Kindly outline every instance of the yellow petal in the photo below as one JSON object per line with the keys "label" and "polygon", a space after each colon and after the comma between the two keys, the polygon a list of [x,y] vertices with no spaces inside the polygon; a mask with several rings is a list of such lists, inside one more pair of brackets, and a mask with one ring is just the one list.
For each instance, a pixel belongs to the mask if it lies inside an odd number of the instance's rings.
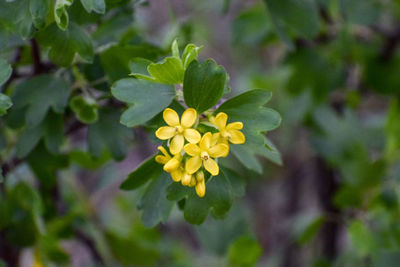
{"label": "yellow petal", "polygon": [[193,144],[188,144],[184,146],[184,149],[187,154],[193,157],[195,156],[199,156],[201,152],[199,147],[197,145]]}
{"label": "yellow petal", "polygon": [[205,177],[204,176],[204,172],[202,171],[200,171],[196,173],[196,179],[199,184],[201,182],[204,181]]}
{"label": "yellow petal", "polygon": [[183,135],[177,135],[171,140],[170,147],[170,152],[174,155],[179,154],[182,150],[184,146],[184,139]]}
{"label": "yellow petal", "polygon": [[222,157],[226,156],[229,152],[229,147],[227,145],[223,144],[218,144],[212,147],[208,150],[209,155],[214,158]]}
{"label": "yellow petal", "polygon": [[217,133],[212,134],[212,136],[210,146],[214,146],[215,145],[219,142],[220,136],[221,136],[219,132]]}
{"label": "yellow petal", "polygon": [[183,114],[182,113],[181,121],[181,125],[186,128],[188,128],[192,127],[195,123],[197,119],[197,113],[195,109],[191,108],[185,110]]}
{"label": "yellow petal", "polygon": [[184,136],[189,143],[196,144],[201,140],[201,136],[199,132],[197,130],[189,128],[184,130]]}
{"label": "yellow petal", "polygon": [[195,178],[192,174],[191,179],[189,186],[192,187],[196,185],[197,183]]}
{"label": "yellow petal", "polygon": [[164,126],[158,129],[155,134],[157,137],[158,138],[162,140],[166,140],[172,138],[176,133],[176,131],[174,127]]}
{"label": "yellow petal", "polygon": [[182,170],[178,169],[179,170],[176,170],[172,172],[171,171],[171,176],[174,181],[177,182],[181,181],[182,177],[183,179],[183,174]]}
{"label": "yellow petal", "polygon": [[214,120],[214,124],[218,127],[219,130],[221,130],[225,129],[228,117],[226,113],[222,112],[221,112],[217,114]]}
{"label": "yellow petal", "polygon": [[229,133],[231,134],[231,138],[228,140],[232,143],[235,144],[243,144],[245,141],[245,137],[243,133],[237,130],[230,130]]}
{"label": "yellow petal", "polygon": [[190,174],[192,174],[196,172],[196,171],[200,169],[202,162],[200,156],[196,156],[191,158],[186,161],[185,170]]}
{"label": "yellow petal", "polygon": [[162,152],[163,155],[167,157],[171,158],[169,154],[166,149],[162,146],[158,146],[157,149],[161,152]]}
{"label": "yellow petal", "polygon": [[227,130],[239,130],[243,128],[243,123],[241,122],[232,122],[234,123],[229,123],[226,127]]}
{"label": "yellow petal", "polygon": [[196,192],[198,196],[202,198],[203,197],[204,197],[206,190],[205,182],[203,181],[204,182],[197,183],[195,187]]}
{"label": "yellow petal", "polygon": [[200,144],[200,149],[203,151],[208,151],[209,147],[210,149],[212,134],[209,132],[205,133],[201,139]]}
{"label": "yellow petal", "polygon": [[155,161],[158,163],[163,164],[165,164],[171,159],[166,157],[167,156],[158,155],[155,157]]}
{"label": "yellow petal", "polygon": [[207,171],[211,173],[211,175],[215,176],[219,174],[219,169],[218,165],[213,159],[209,158],[209,159],[203,161],[204,166]]}
{"label": "yellow petal", "polygon": [[185,173],[183,176],[181,181],[182,185],[188,186],[190,184],[192,176],[191,174]]}
{"label": "yellow petal", "polygon": [[163,118],[166,123],[170,126],[178,126],[180,124],[179,121],[179,117],[177,113],[173,110],[169,108],[166,108],[163,112]]}
{"label": "yellow petal", "polygon": [[163,168],[165,171],[170,173],[178,169],[180,165],[180,161],[176,158],[173,158],[167,162],[164,166]]}

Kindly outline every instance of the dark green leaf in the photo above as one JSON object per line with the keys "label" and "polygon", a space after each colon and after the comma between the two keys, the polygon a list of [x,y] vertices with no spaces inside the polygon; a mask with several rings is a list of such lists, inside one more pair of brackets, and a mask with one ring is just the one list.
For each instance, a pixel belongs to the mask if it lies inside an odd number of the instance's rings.
{"label": "dark green leaf", "polygon": [[207,60],[200,64],[198,61],[194,60],[190,64],[185,73],[183,86],[184,100],[188,106],[196,109],[200,113],[201,113],[217,104],[223,93],[227,78],[225,70],[222,66],[218,66],[213,60]]}
{"label": "dark green leaf", "polygon": [[37,32],[36,36],[38,40],[43,46],[50,47],[49,56],[52,61],[57,64],[65,67],[71,65],[76,53],[86,62],[92,62],[93,60],[94,54],[92,42],[90,38],[83,28],[79,26],[72,22],[65,31],[60,30],[54,22],[53,24],[38,32]]}
{"label": "dark green leaf", "polygon": [[301,36],[307,38],[311,38],[315,37],[318,33],[319,29],[319,18],[318,9],[317,5],[314,0],[265,0],[269,11],[272,17],[281,25],[285,27],[286,31],[292,31]]}
{"label": "dark green leaf", "polygon": [[152,83],[148,81],[131,78],[128,78],[117,81],[112,87],[111,91],[114,97],[128,104],[129,108],[121,115],[121,123],[128,127],[132,127],[146,122],[152,118],[164,109],[169,106],[175,96],[175,90],[172,86],[155,83]]}
{"label": "dark green leaf", "polygon": [[153,156],[141,163],[139,167],[137,167],[135,171],[131,172],[124,182],[121,184],[120,188],[123,190],[132,190],[137,188],[141,186],[150,180],[155,179],[163,173],[162,165],[156,162],[154,156]]}
{"label": "dark green leaf", "polygon": [[93,11],[100,14],[104,14],[105,12],[106,7],[105,0],[81,0],[81,2],[87,12],[90,13]]}
{"label": "dark green leaf", "polygon": [[219,112],[223,112],[227,113],[229,122],[241,121],[244,125],[243,132],[246,138],[246,142],[241,145],[232,145],[231,148],[232,153],[248,168],[260,173],[262,172],[261,166],[258,162],[255,155],[261,155],[265,157],[271,157],[270,152],[267,139],[263,135],[263,133],[275,129],[280,125],[281,119],[280,114],[271,109],[264,107],[264,104],[268,102],[272,95],[271,93],[260,89],[254,89],[256,90],[251,90],[230,99],[223,103],[215,112],[216,114]]}
{"label": "dark green leaf", "polygon": [[1,116],[7,113],[7,111],[12,105],[11,99],[8,96],[1,93],[0,94],[0,116]]}
{"label": "dark green leaf", "polygon": [[161,172],[161,174],[153,178],[151,182],[148,186],[144,194],[140,200],[138,204],[139,209],[143,210],[142,218],[143,224],[147,227],[152,227],[156,226],[159,222],[166,222],[169,216],[171,210],[173,206],[173,202],[166,199],[166,190],[169,185],[173,182],[169,174],[165,172]]}
{"label": "dark green leaf", "polygon": [[90,125],[88,129],[88,140],[89,150],[92,155],[96,157],[100,157],[106,149],[109,150],[112,156],[116,160],[121,160],[125,157],[126,151],[126,145],[124,141],[127,136],[127,129],[119,123],[119,112],[109,109],[104,109],[99,111],[99,120],[95,123]]}
{"label": "dark green leaf", "polygon": [[25,120],[28,127],[32,128],[40,124],[45,117],[50,108],[57,113],[62,113],[68,101],[69,93],[69,84],[64,80],[51,75],[46,74],[44,75],[39,75],[24,81],[17,86],[12,97],[14,105],[14,109],[21,109],[26,108]]}
{"label": "dark green leaf", "polygon": [[29,7],[30,13],[32,17],[33,22],[36,28],[41,29],[45,27],[46,25],[46,19],[50,11],[52,5],[51,4],[50,0],[30,0],[29,3]]}
{"label": "dark green leaf", "polygon": [[106,152],[103,153],[100,157],[96,158],[94,157],[90,154],[84,151],[76,150],[74,150],[69,153],[69,155],[71,162],[75,163],[80,166],[84,168],[91,169],[97,169],[104,165],[110,158],[110,154]]}
{"label": "dark green leaf", "polygon": [[12,71],[11,65],[5,60],[1,58],[0,59],[0,86],[6,82],[11,75]]}

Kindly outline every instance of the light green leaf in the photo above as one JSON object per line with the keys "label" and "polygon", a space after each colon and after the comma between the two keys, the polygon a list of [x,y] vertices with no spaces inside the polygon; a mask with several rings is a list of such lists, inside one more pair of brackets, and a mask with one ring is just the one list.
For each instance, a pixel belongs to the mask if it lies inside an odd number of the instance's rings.
{"label": "light green leaf", "polygon": [[198,56],[202,48],[203,47],[198,47],[193,44],[188,44],[185,48],[182,56],[182,60],[184,69],[186,70],[187,68],[193,60],[197,60],[198,58]]}
{"label": "light green leaf", "polygon": [[92,99],[85,98],[81,96],[74,96],[70,101],[70,106],[76,115],[79,121],[80,121],[86,124],[91,124],[97,121],[98,119],[98,106],[96,102]]}
{"label": "light green leaf", "polygon": [[180,58],[179,48],[178,44],[177,39],[175,39],[172,44],[171,46],[172,54],[173,57]]}
{"label": "light green leaf", "polygon": [[175,90],[172,86],[155,83],[152,83],[148,81],[131,78],[128,78],[117,81],[112,87],[111,92],[115,98],[128,104],[129,108],[121,115],[121,123],[128,127],[132,127],[146,122],[155,116],[170,104],[175,96]]}
{"label": "light green leaf", "polygon": [[376,251],[379,247],[377,241],[372,234],[372,232],[366,227],[362,221],[354,220],[348,228],[348,232],[350,236],[353,246],[359,254],[360,256],[364,256],[369,255]]}
{"label": "light green leaf", "polygon": [[28,127],[32,128],[40,124],[50,109],[57,113],[62,113],[68,101],[69,93],[69,84],[64,80],[49,74],[45,74],[43,75],[39,75],[29,79],[17,85],[12,98],[15,105],[13,109],[17,110],[26,108],[25,121]]}
{"label": "light green leaf", "polygon": [[211,60],[207,60],[201,64],[196,61],[191,62],[185,73],[183,87],[184,98],[185,102],[188,106],[196,109],[200,113],[201,113],[217,104],[223,93],[226,82],[227,81],[225,69],[221,66],[216,65],[215,61]]}
{"label": "light green leaf", "polygon": [[66,67],[70,65],[73,61],[75,54],[79,54],[80,57],[86,62],[92,62],[94,55],[93,46],[90,38],[83,28],[78,26],[74,23],[71,23],[66,31],[62,31],[54,24],[53,24],[38,32],[37,32],[36,36],[38,40],[43,46],[50,47],[49,56],[52,61],[58,65]]}
{"label": "light green leaf", "polygon": [[88,141],[89,151],[93,156],[97,157],[101,157],[105,150],[109,150],[112,156],[115,160],[121,160],[125,157],[126,151],[126,145],[124,141],[126,138],[128,133],[127,129],[118,122],[119,120],[120,113],[114,110],[110,109],[102,109],[99,113],[99,120],[95,123],[90,125],[88,129]]}
{"label": "light green leaf", "polygon": [[184,71],[183,67],[182,62],[180,58],[174,57],[167,57],[162,61],[158,63],[151,63],[147,69],[150,75],[154,77],[158,82],[165,84],[181,84],[183,81]]}
{"label": "light green leaf", "polygon": [[1,58],[0,59],[0,86],[4,84],[9,78],[11,76],[12,70],[11,65],[5,60]]}
{"label": "light green leaf", "polygon": [[150,64],[152,64],[152,61],[149,60],[144,58],[133,58],[129,64],[130,69],[131,73],[130,75],[134,76],[134,77],[143,79],[151,81],[155,81],[155,78],[150,76],[148,76],[148,72],[147,69]]}
{"label": "light green leaf", "polygon": [[138,204],[139,209],[143,210],[142,219],[143,224],[147,227],[152,227],[156,226],[159,222],[166,222],[173,206],[173,202],[167,200],[166,195],[166,190],[169,185],[173,182],[169,174],[165,172],[161,172],[161,174],[153,178],[151,182],[148,186],[144,194],[140,200]]}
{"label": "light green leaf", "polygon": [[56,0],[56,2],[54,6],[54,18],[59,28],[64,31],[68,28],[69,20],[68,11],[67,13],[67,8],[72,5],[73,1],[74,0]]}
{"label": "light green leaf", "polygon": [[228,258],[231,266],[255,266],[262,254],[262,248],[258,242],[252,237],[248,235],[244,235],[240,237],[234,242],[230,245],[228,252]]}
{"label": "light green leaf", "polygon": [[259,173],[262,173],[262,168],[255,155],[268,156],[269,151],[267,147],[270,147],[268,140],[264,137],[264,133],[272,130],[276,128],[280,125],[281,119],[280,115],[275,110],[264,107],[264,105],[271,99],[272,93],[259,89],[251,90],[230,99],[223,103],[215,112],[216,115],[219,112],[225,112],[228,116],[228,122],[233,122],[238,121],[243,122],[244,126],[242,131],[246,138],[246,143],[239,145],[232,145],[231,148],[232,153],[249,169],[253,170]]}
{"label": "light green leaf", "polygon": [[110,153],[107,152],[109,151],[104,151],[104,153],[99,157],[98,158],[94,157],[90,154],[84,151],[78,150],[74,150],[69,153],[69,155],[71,162],[75,163],[80,166],[84,168],[94,170],[99,168],[105,164],[110,158]]}
{"label": "light green leaf", "polygon": [[126,179],[121,185],[120,188],[123,190],[133,190],[141,186],[150,180],[155,179],[163,173],[162,165],[156,162],[155,160],[155,156],[153,156],[141,163],[139,167],[138,167],[132,172],[129,175]]}
{"label": "light green leaf", "polygon": [[1,93],[0,94],[0,116],[1,116],[7,113],[7,111],[12,105],[11,99],[8,96]]}
{"label": "light green leaf", "polygon": [[15,0],[13,1],[0,1],[0,24],[2,25],[0,28],[4,28],[13,32],[17,33],[24,39],[30,38],[33,30],[32,24],[32,20],[31,15],[29,11],[29,1],[25,0]]}

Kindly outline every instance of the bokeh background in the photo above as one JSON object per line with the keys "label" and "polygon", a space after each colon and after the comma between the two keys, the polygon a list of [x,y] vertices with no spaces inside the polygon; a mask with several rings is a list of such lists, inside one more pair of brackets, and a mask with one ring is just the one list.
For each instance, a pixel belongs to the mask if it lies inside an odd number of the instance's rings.
{"label": "bokeh background", "polygon": [[[64,224],[74,224],[65,238],[60,238],[60,246],[69,253],[71,266],[95,266],[100,262],[111,262],[113,266],[387,266],[400,266],[399,186],[400,178],[400,55],[398,47],[400,40],[400,2],[388,0],[264,0],[218,0],[212,1],[152,0],[130,2],[125,10],[120,10],[111,30],[104,27],[101,33],[94,31],[92,36],[99,52],[110,42],[145,41],[167,49],[176,37],[182,46],[188,43],[203,45],[201,59],[212,58],[225,67],[230,76],[231,95],[236,95],[249,89],[264,88],[274,92],[269,105],[282,115],[281,127],[266,134],[280,152],[272,155],[270,160],[260,158],[263,168],[263,175],[244,169],[237,170],[247,179],[247,186],[242,198],[236,199],[228,216],[220,221],[210,216],[202,226],[193,226],[184,221],[182,214],[175,207],[168,221],[152,229],[143,227],[136,207],[141,191],[120,191],[119,186],[129,173],[156,150],[157,141],[139,128],[129,132],[127,157],[121,162],[109,162],[94,170],[74,165],[60,173],[59,195],[64,199],[58,208],[62,214],[51,222],[51,227],[62,228]],[[34,252],[31,248],[8,247],[0,236],[0,255],[9,263],[18,258],[23,267],[31,264]],[[9,187],[21,180],[34,184],[29,168],[22,164],[6,178]],[[85,146],[86,127],[76,130],[69,141],[69,146],[79,149]]]}

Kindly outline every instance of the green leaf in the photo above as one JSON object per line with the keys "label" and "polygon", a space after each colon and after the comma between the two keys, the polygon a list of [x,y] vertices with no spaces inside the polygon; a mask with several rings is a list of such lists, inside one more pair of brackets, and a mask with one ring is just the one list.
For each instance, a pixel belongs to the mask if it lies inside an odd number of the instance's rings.
{"label": "green leaf", "polygon": [[[218,176],[212,177],[206,184],[206,193],[204,197],[200,199],[195,193],[193,188],[186,201],[184,211],[184,216],[186,220],[190,223],[195,224],[199,224],[203,223],[211,209],[216,217],[220,218],[226,214],[229,210],[232,204],[233,199],[232,188],[230,183],[222,171],[221,171]],[[169,189],[169,194],[171,191]],[[171,197],[171,194],[168,195]]]}
{"label": "green leaf", "polygon": [[139,167],[134,171],[129,174],[125,181],[121,184],[120,188],[123,190],[133,190],[141,186],[150,180],[155,179],[163,173],[162,165],[156,162],[155,160],[155,156],[153,156],[141,163]]}
{"label": "green leaf", "polygon": [[107,75],[111,82],[127,77],[131,73],[130,68],[130,63],[133,59],[138,57],[143,58],[150,60],[154,60],[161,52],[161,50],[155,47],[148,45],[116,45],[112,46],[103,52],[100,56],[102,65]]}
{"label": "green leaf", "polygon": [[54,18],[58,27],[62,30],[65,31],[68,27],[69,22],[69,18],[67,10],[68,7],[72,5],[73,1],[74,0],[56,0],[56,2],[54,6]]}
{"label": "green leaf", "polygon": [[0,58],[0,86],[4,84],[9,78],[11,76],[12,70],[11,66],[7,61],[2,58]]}
{"label": "green leaf", "polygon": [[86,124],[91,124],[97,121],[98,119],[98,106],[96,102],[92,99],[85,98],[81,96],[74,96],[70,101],[70,106],[76,115],[79,121],[80,121]]}
{"label": "green leaf", "polygon": [[262,168],[257,159],[256,155],[267,157],[270,150],[266,147],[270,147],[268,140],[264,137],[264,133],[272,130],[276,128],[280,125],[281,119],[280,115],[275,110],[264,107],[264,105],[271,99],[272,93],[259,89],[254,90],[251,90],[232,98],[223,103],[215,112],[216,115],[219,112],[225,112],[228,116],[228,122],[233,122],[238,121],[243,122],[244,127],[242,131],[246,138],[246,143],[239,145],[232,145],[231,148],[232,153],[249,169],[253,170],[259,173],[262,173]]}
{"label": "green leaf", "polygon": [[396,267],[399,265],[400,259],[400,251],[397,249],[391,249],[393,250],[385,249],[379,249],[375,254],[372,259],[372,266],[377,267]]}
{"label": "green leaf", "polygon": [[294,224],[294,228],[296,241],[301,245],[307,244],[309,242],[314,238],[325,222],[326,220],[324,216],[322,215],[309,215],[303,214],[305,215],[300,215],[300,217],[296,218]]}
{"label": "green leaf", "polygon": [[225,85],[227,80],[227,76],[224,67],[216,65],[215,61],[211,60],[207,60],[201,64],[195,60],[191,62],[185,73],[183,87],[184,98],[185,102],[188,106],[196,109],[200,113],[201,113],[217,104],[223,93]]}
{"label": "green leaf", "polygon": [[171,47],[172,55],[173,57],[180,58],[179,46],[176,38],[172,43]]}
{"label": "green leaf", "polygon": [[93,60],[94,54],[92,42],[90,38],[83,28],[79,26],[72,22],[65,31],[60,30],[54,23],[39,32],[37,32],[36,37],[42,46],[50,47],[49,56],[52,61],[56,64],[65,67],[70,66],[74,60],[75,54],[79,54],[80,57],[86,62],[91,63]]}
{"label": "green leaf", "polygon": [[166,190],[169,185],[173,182],[169,174],[165,172],[161,172],[161,174],[153,178],[151,182],[146,189],[145,193],[140,200],[138,204],[139,209],[143,210],[142,219],[143,224],[147,227],[152,227],[156,226],[159,222],[166,222],[173,206],[173,202],[166,199]]}
{"label": "green leaf", "polygon": [[114,110],[108,108],[100,110],[99,115],[99,120],[95,123],[90,125],[88,129],[88,141],[89,151],[93,156],[97,157],[101,157],[105,150],[109,150],[112,156],[115,160],[121,160],[125,157],[126,151],[126,145],[124,141],[127,136],[127,129],[118,122],[119,120],[120,113]]}
{"label": "green leaf", "polygon": [[118,81],[113,85],[111,91],[114,97],[123,102],[127,103],[130,107],[121,115],[121,123],[128,127],[132,127],[146,122],[155,116],[170,104],[175,96],[175,90],[172,86],[154,83],[148,81],[131,78],[127,78]]}
{"label": "green leaf", "polygon": [[287,31],[291,31],[305,38],[311,38],[315,37],[318,33],[319,29],[319,16],[318,9],[317,5],[314,0],[264,0],[272,17]]}
{"label": "green leaf", "polygon": [[30,78],[19,84],[16,87],[12,98],[14,105],[13,110],[24,109],[26,108],[25,119],[28,128],[33,128],[41,123],[50,109],[57,113],[62,113],[68,101],[69,93],[69,84],[64,80],[49,74],[43,74],[45,75],[40,75]]}
{"label": "green leaf", "polygon": [[131,73],[130,75],[134,76],[136,78],[146,79],[150,81],[154,81],[155,80],[154,77],[152,77],[148,76],[148,72],[147,69],[150,64],[152,64],[152,61],[149,60],[144,58],[133,58],[130,62],[129,66],[130,68]]}
{"label": "green leaf", "polygon": [[0,116],[1,116],[7,113],[7,110],[13,105],[10,98],[8,96],[1,93],[0,94]]}
{"label": "green leaf", "polygon": [[186,70],[188,66],[189,66],[191,62],[198,59],[198,56],[202,48],[203,47],[198,47],[193,44],[188,44],[185,48],[182,57],[182,61],[184,69]]}
{"label": "green leaf", "polygon": [[151,63],[147,69],[150,75],[152,75],[155,79],[157,81],[164,84],[179,84],[183,82],[184,71],[182,62],[180,58],[174,57],[167,57],[162,61],[158,63]]}
{"label": "green leaf", "polygon": [[224,174],[228,179],[231,185],[232,189],[232,194],[236,197],[243,197],[245,194],[245,190],[246,184],[244,179],[237,173],[233,170],[222,166],[220,166],[221,169]]}
{"label": "green leaf", "polygon": [[106,9],[106,5],[104,0],[81,0],[81,2],[87,12],[90,13],[93,11],[100,14],[104,14]]}
{"label": "green leaf", "polygon": [[45,27],[46,25],[46,19],[48,15],[49,11],[50,13],[51,4],[50,0],[30,0],[29,3],[29,7],[30,13],[32,17],[32,20],[36,28],[41,29]]}
{"label": "green leaf", "polygon": [[92,155],[84,151],[78,150],[74,150],[69,153],[69,155],[71,162],[75,163],[81,167],[93,170],[97,169],[104,165],[110,158],[110,154],[109,153],[105,151],[101,156],[97,158],[92,156]]}
{"label": "green leaf", "polygon": [[354,220],[348,228],[348,232],[350,236],[350,238],[354,247],[359,254],[360,256],[364,256],[369,255],[376,251],[379,247],[371,231],[366,227],[362,221]]}
{"label": "green leaf", "polygon": [[31,15],[29,9],[29,1],[25,0],[16,0],[14,1],[0,1],[0,25],[1,25],[0,29],[8,30],[12,32],[17,33],[24,39],[30,38],[33,30],[32,24],[32,20]]}
{"label": "green leaf", "polygon": [[26,157],[36,146],[42,138],[48,151],[54,154],[58,153],[59,147],[61,146],[63,139],[63,123],[62,116],[54,113],[50,111],[45,120],[38,125],[31,128],[27,127],[21,135],[17,142],[16,146],[17,150],[17,156],[21,158]]}
{"label": "green leaf", "polygon": [[229,261],[232,266],[255,266],[262,254],[262,248],[258,242],[252,237],[248,235],[244,235],[240,237],[234,242],[230,245],[228,252],[228,257]]}

